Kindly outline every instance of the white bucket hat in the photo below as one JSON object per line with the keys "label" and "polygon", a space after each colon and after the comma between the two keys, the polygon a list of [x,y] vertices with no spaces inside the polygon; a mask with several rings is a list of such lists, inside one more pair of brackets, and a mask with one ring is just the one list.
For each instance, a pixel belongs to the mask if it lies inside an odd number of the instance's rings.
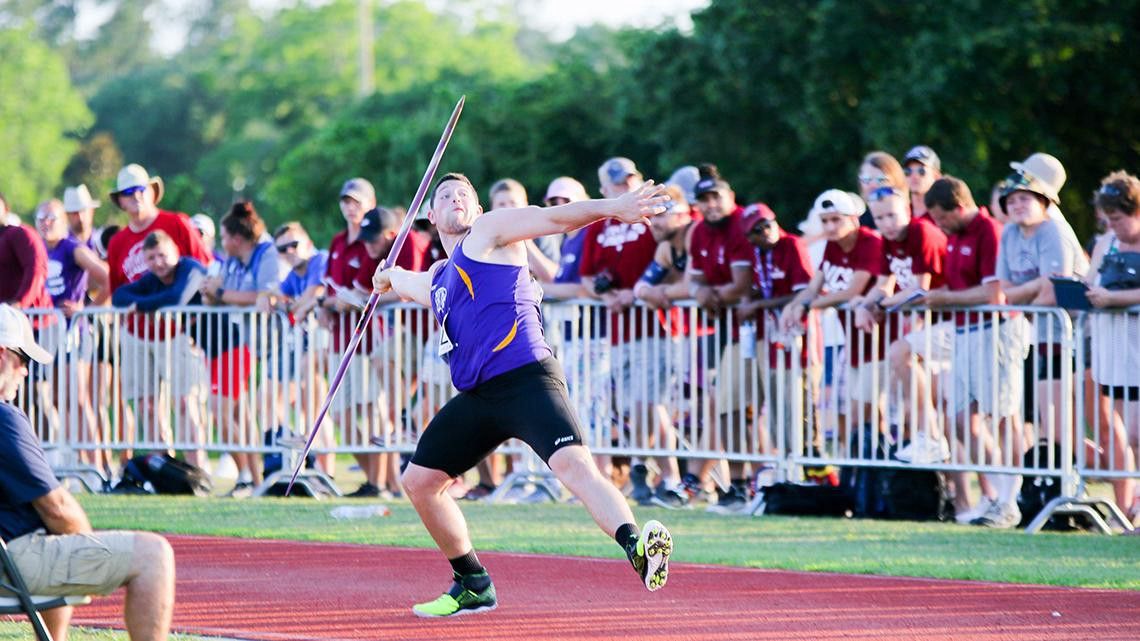
{"label": "white bucket hat", "polygon": [[91,195],[86,185],[81,184],[77,186],[65,188],[63,199],[64,210],[67,212],[78,212],[98,208],[101,203],[92,199]]}
{"label": "white bucket hat", "polygon": [[52,359],[51,355],[35,341],[32,325],[26,315],[18,309],[7,304],[0,304],[0,348],[7,348],[15,350],[40,363],[49,363]]}
{"label": "white bucket hat", "polygon": [[122,168],[117,176],[116,189],[110,195],[112,201],[121,208],[118,199],[119,194],[125,190],[136,187],[145,186],[151,187],[154,192],[154,201],[156,205],[160,201],[164,193],[164,185],[162,179],[157,176],[151,177],[145,169],[140,165],[133,163]]}

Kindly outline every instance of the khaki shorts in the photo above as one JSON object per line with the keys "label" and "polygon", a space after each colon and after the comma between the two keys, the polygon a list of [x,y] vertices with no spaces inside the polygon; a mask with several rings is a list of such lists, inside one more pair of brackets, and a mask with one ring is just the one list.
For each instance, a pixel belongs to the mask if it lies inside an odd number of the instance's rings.
{"label": "khaki shorts", "polygon": [[30,592],[41,595],[76,596],[95,594],[103,595],[111,593],[126,583],[130,568],[137,533],[120,531],[102,531],[89,534],[49,535],[41,531],[16,538],[7,544],[9,551],[26,583]]}
{"label": "khaki shorts", "polygon": [[[904,338],[912,353],[923,359],[930,371],[937,373],[949,370],[952,359],[955,328],[953,321],[946,321],[925,326],[908,333]],[[927,344],[928,337],[930,342],[929,350]]]}
{"label": "khaki shorts", "polygon": [[204,353],[190,341],[189,337],[184,334],[178,334],[168,341],[146,341],[125,331],[120,333],[121,359],[119,367],[123,397],[130,400],[157,396],[162,382],[170,384],[171,394],[177,398],[187,396],[195,390],[204,396],[208,382]]}
{"label": "khaki shorts", "polygon": [[[367,355],[358,353],[353,358],[346,371],[339,390],[332,402],[330,409],[335,412],[342,412],[366,404],[372,404],[377,401],[381,389],[378,375],[371,364],[371,358]],[[330,385],[335,375],[336,368],[340,364],[338,360],[333,368],[329,370]]]}
{"label": "khaki shorts", "polygon": [[852,400],[864,403],[874,403],[884,401],[888,385],[888,369],[886,360],[881,360],[870,363],[863,363],[851,369],[847,389]]}

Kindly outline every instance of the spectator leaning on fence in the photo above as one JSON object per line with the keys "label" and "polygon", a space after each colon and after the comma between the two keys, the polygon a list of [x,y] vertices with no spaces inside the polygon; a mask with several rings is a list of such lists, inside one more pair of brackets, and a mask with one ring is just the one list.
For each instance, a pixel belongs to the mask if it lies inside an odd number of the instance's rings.
{"label": "spectator leaning on fence", "polygon": [[[1100,387],[1099,403],[1104,411],[1097,443],[1108,450],[1110,442],[1107,432],[1112,431],[1115,460],[1110,462],[1117,471],[1135,471],[1137,463],[1134,456],[1140,444],[1140,355],[1140,312],[1123,310],[1140,304],[1140,178],[1118,170],[1105,177],[1094,195],[1094,205],[1107,219],[1110,232],[1098,245],[1091,274],[1095,275],[1087,297],[1100,312],[1093,315],[1091,323],[1094,379]],[[1114,483],[1117,502],[1133,520],[1140,516],[1140,501],[1131,482]]]}
{"label": "spectator leaning on fence", "polygon": [[[715,351],[720,355],[714,382],[714,419],[718,435],[711,440],[726,451],[738,454],[763,450],[762,443],[757,443],[751,425],[739,429],[750,412],[759,413],[758,399],[752,398],[750,392],[753,387],[753,361],[743,359],[740,347],[739,320],[727,310],[739,303],[750,293],[752,278],[752,246],[748,243],[742,224],[743,208],[737,204],[735,193],[714,165],[702,164],[699,168],[700,179],[693,189],[702,220],[695,225],[690,238],[687,278],[691,295],[719,327]],[[746,507],[750,498],[750,490],[743,462],[734,460],[729,463],[730,487],[719,494],[714,510],[723,513],[734,513]],[[732,438],[743,432],[745,439]]]}
{"label": "spectator leaning on fence", "polygon": [[[220,276],[207,277],[199,288],[205,304],[229,307],[255,307],[260,312],[269,311],[271,298],[280,291],[279,261],[273,243],[262,239],[267,234],[264,222],[250,201],[239,201],[221,221],[221,240],[227,259]],[[254,351],[263,349],[265,341],[253,331],[264,326],[251,320],[245,312],[235,311],[212,315],[214,334],[205,333],[209,362],[211,399],[223,444],[238,447],[261,445],[252,406],[244,406],[254,359]],[[260,475],[256,457],[246,452],[231,451],[238,473],[238,480],[230,496],[241,497],[250,494]],[[267,355],[258,353],[258,362]],[[214,340],[222,343],[211,348]]]}
{"label": "spectator leaning on fence", "polygon": [[[149,270],[137,280],[118,287],[112,297],[112,305],[130,311],[153,312],[163,308],[199,304],[201,300],[198,290],[205,277],[205,269],[195,258],[181,257],[175,243],[165,231],[157,230],[147,235],[142,244],[144,259]],[[174,333],[174,324],[166,322],[156,331],[157,339],[150,349],[153,358],[166,358],[167,352],[164,344],[169,344],[170,353],[178,367],[185,368],[174,376],[174,393],[180,397],[188,432],[181,435],[186,442],[200,445],[205,443],[205,425],[200,406],[204,399],[205,364],[203,353],[184,332]],[[208,462],[205,451],[200,447],[185,451],[186,462],[205,468]]]}
{"label": "spectator leaning on fence", "polygon": [[[1010,177],[999,203],[1012,223],[1003,229],[996,271],[1007,303],[1014,305],[1054,305],[1056,301],[1050,277],[1084,277],[1085,273],[1075,273],[1077,258],[1083,251],[1074,238],[1068,243],[1059,226],[1047,213],[1048,206],[1059,203],[1059,194],[1051,187],[1028,172],[1019,172]],[[1034,324],[1037,348],[1036,371],[1036,393],[1038,438],[1059,444],[1062,421],[1061,380],[1062,368],[1073,370],[1074,363],[1068,358],[1062,358],[1062,339],[1063,325],[1060,319],[1052,315],[1037,315]],[[1034,420],[1034,415],[1028,415],[1025,420]]]}
{"label": "spectator leaning on fence", "polygon": [[[175,565],[173,552],[164,537],[142,532],[93,531],[84,510],[55,477],[26,415],[10,404],[27,373],[29,361],[47,363],[52,357],[35,342],[29,320],[19,311],[7,305],[0,305],[0,533],[31,593],[58,595],[107,594],[125,585],[127,593],[124,612],[127,631],[133,641],[162,641],[167,638],[173,610]],[[65,639],[73,609],[65,607],[42,612],[50,634],[57,639]]]}
{"label": "spectator leaning on fence", "polygon": [[[781,309],[810,284],[814,272],[806,246],[800,238],[784,232],[778,224],[775,213],[762,202],[746,207],[742,224],[752,250],[752,287],[748,297],[737,309],[742,319],[755,321],[758,345],[768,347],[766,365],[758,365],[756,369],[769,375],[758,387],[761,396],[757,400],[758,407],[767,404],[768,423],[774,428],[768,436],[773,445],[786,451],[792,451],[794,443],[792,430],[806,426],[804,445],[812,448],[809,453],[814,456],[821,456],[823,436],[817,415],[806,402],[818,393],[820,353],[817,346],[807,340],[819,341],[818,315],[810,314],[794,333],[781,331],[777,315]],[[803,424],[793,424],[793,407],[802,412]],[[809,321],[814,326],[810,336],[798,337],[806,334]],[[792,356],[799,353],[799,366],[793,364]],[[815,393],[808,396],[807,386],[812,386]],[[793,377],[798,366],[801,378]]]}
{"label": "spectator leaning on fence", "polygon": [[[915,410],[903,412],[903,419],[913,423],[908,444],[895,454],[899,460],[921,463],[943,462],[949,457],[949,448],[934,411],[931,385],[926,371],[936,374],[949,367],[953,325],[936,316],[929,326],[919,314],[897,314],[887,318],[884,311],[912,300],[925,291],[943,287],[947,245],[946,235],[927,217],[913,217],[905,195],[892,187],[881,187],[871,193],[869,206],[883,240],[884,251],[880,275],[874,288],[857,303],[855,324],[868,332],[874,325],[886,322],[907,333],[903,338],[893,341],[889,348],[889,363],[892,375],[890,394],[895,398],[909,400],[905,407]],[[919,367],[912,356],[921,358],[926,367]]]}
{"label": "spectator leaning on fence", "polygon": [[[863,207],[862,202],[869,200],[870,193],[881,187],[892,187],[909,196],[908,182],[901,165],[895,157],[884,151],[872,151],[864,157],[859,168],[858,181],[862,200],[858,203]],[[859,221],[862,226],[874,229],[874,221],[869,211],[862,209]]]}
{"label": "spectator leaning on fence", "polygon": [[[1024,448],[1020,412],[1022,396],[1022,368],[1028,347],[1026,322],[1022,315],[955,311],[955,332],[952,363],[954,382],[948,409],[952,414],[956,438],[966,444],[965,451],[976,459],[960,463],[1020,467]],[[938,225],[948,236],[945,288],[931,290],[926,297],[928,306],[935,309],[951,306],[997,305],[1005,301],[996,268],[1002,226],[976,206],[967,184],[955,177],[945,176],[934,183],[926,196],[927,208]],[[1021,476],[1001,474],[992,476],[989,485],[996,489],[996,496],[989,495],[986,484],[982,486],[983,496],[977,510],[970,511],[964,474],[955,475],[957,520],[988,527],[1013,528],[1021,521],[1016,499],[1021,485]],[[1014,450],[1003,453],[1002,444],[1010,444]],[[991,423],[997,426],[996,433],[989,428]]]}
{"label": "spectator leaning on fence", "polygon": [[[585,292],[589,296],[602,299],[606,306],[610,322],[608,327],[610,343],[616,353],[611,371],[618,400],[618,426],[623,414],[629,413],[637,433],[648,423],[655,426],[667,410],[657,401],[664,395],[668,374],[661,347],[645,335],[656,330],[645,309],[630,309],[634,302],[633,288],[652,259],[656,249],[656,243],[647,225],[606,218],[595,222],[585,228],[580,271]],[[602,164],[598,171],[600,192],[607,198],[615,198],[639,188],[643,183],[643,176],[631,159],[615,156]],[[649,501],[652,497],[643,466],[630,472],[636,500]],[[600,467],[623,486],[621,458],[611,463],[618,468],[618,474],[599,456]],[[590,441],[605,447],[611,439],[615,445],[621,440],[620,431]],[[595,364],[594,376],[605,376],[604,365]]]}
{"label": "spectator leaning on fence", "polygon": [[[789,332],[798,330],[806,313],[813,309],[824,309],[841,306],[867,293],[882,270],[883,245],[880,234],[859,224],[860,207],[856,196],[833,188],[822,193],[816,199],[815,209],[819,212],[828,241],[819,268],[808,285],[782,310],[780,323],[783,330]],[[873,425],[874,411],[872,405],[881,403],[882,389],[886,378],[883,371],[882,337],[879,352],[873,352],[872,334],[855,329],[850,309],[839,309],[838,319],[846,331],[846,342],[851,375],[848,379],[848,391],[852,400],[862,403],[850,417],[842,410],[838,411],[839,442],[844,448],[847,441],[847,424],[853,419],[857,427],[865,425],[876,431],[883,431],[883,425]],[[847,364],[835,363],[836,368],[846,368]],[[864,443],[864,439],[853,439],[853,442]],[[868,432],[864,438],[875,439]],[[884,418],[879,411],[879,423]]]}

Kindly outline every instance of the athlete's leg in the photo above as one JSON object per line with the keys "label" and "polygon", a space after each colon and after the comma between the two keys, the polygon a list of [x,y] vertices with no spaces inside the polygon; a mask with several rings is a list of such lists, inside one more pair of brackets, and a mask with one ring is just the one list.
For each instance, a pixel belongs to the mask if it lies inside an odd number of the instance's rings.
{"label": "athlete's leg", "polygon": [[578,444],[559,448],[549,459],[548,464],[557,477],[574,495],[580,499],[598,525],[606,534],[613,536],[620,525],[634,522],[632,511],[622,495],[601,473],[585,447]]}
{"label": "athlete's leg", "polygon": [[456,502],[446,491],[453,481],[451,476],[443,471],[420,466],[414,463],[409,463],[402,476],[402,484],[406,493],[431,536],[445,556],[450,559],[461,556],[471,551],[472,547],[465,519]]}

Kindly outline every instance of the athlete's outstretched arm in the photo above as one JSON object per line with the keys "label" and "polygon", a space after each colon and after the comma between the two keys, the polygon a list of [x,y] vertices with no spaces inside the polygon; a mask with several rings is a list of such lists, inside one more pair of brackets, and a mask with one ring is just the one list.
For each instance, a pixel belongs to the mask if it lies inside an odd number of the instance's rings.
{"label": "athlete's outstretched arm", "polygon": [[663,187],[648,181],[639,188],[613,199],[596,199],[543,208],[533,207],[494,210],[481,215],[472,227],[472,233],[496,246],[504,246],[519,241],[572,231],[604,218],[615,218],[628,223],[648,223],[648,218],[665,210],[664,206],[670,199]]}
{"label": "athlete's outstretched arm", "polygon": [[413,272],[397,267],[386,269],[377,269],[373,277],[373,285],[375,293],[384,294],[392,290],[405,300],[410,300],[426,307],[431,307],[430,294],[431,283],[434,272],[447,261],[438,261],[425,272]]}

